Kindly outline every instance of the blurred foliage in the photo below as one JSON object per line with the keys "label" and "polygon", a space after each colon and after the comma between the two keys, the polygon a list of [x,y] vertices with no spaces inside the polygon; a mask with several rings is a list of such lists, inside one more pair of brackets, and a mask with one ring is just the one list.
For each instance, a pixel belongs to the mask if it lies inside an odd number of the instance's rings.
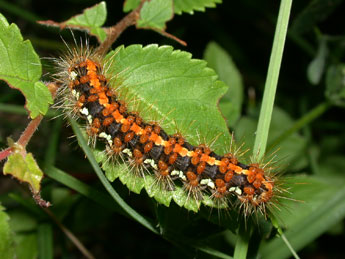
{"label": "blurred foliage", "polygon": [[[25,185],[20,185],[8,177],[0,175],[0,201],[5,210],[0,209],[0,219],[1,233],[15,248],[18,258],[81,258],[80,253],[56,223],[60,222],[74,234],[96,258],[133,257],[202,258],[232,256],[236,237],[233,233],[231,221],[238,218],[234,212],[217,212],[204,208],[198,213],[189,212],[172,203],[169,208],[160,205],[143,193],[139,195],[132,193],[117,180],[113,186],[124,200],[143,215],[154,219],[158,223],[161,236],[151,233],[124,214],[114,203],[99,182],[74,139],[69,138],[74,134],[68,124],[47,116],[30,142],[28,149],[33,153],[47,177],[42,182],[42,197],[55,205],[50,208],[53,218],[34,203]],[[345,30],[343,14],[344,4],[343,0],[313,0],[309,1],[294,1],[291,16],[291,26],[286,43],[269,138],[269,146],[279,141],[267,156],[267,161],[273,156],[288,181],[294,179],[291,189],[294,198],[305,202],[290,202],[280,214],[282,226],[288,239],[303,258],[312,258],[317,255],[329,258],[341,257],[344,239],[345,134],[344,113],[345,87],[344,56]],[[166,31],[182,39],[189,44],[185,47],[152,31],[131,28],[124,32],[115,44],[167,44],[192,53],[194,58],[205,58],[224,82],[230,85],[230,89],[224,98],[232,101],[232,106],[224,104],[224,99],[219,103],[238,142],[247,147],[252,147],[260,107],[279,5],[278,1],[245,1],[224,1],[215,8],[192,14],[177,15],[167,23]],[[70,31],[38,25],[35,21],[44,20],[65,21],[98,2],[88,0],[50,1],[34,0],[22,0],[6,1],[0,0],[0,11],[10,23],[16,23],[25,39],[29,39],[40,57],[57,56],[66,49],[58,34],[67,42],[74,44]],[[17,139],[27,124],[27,116],[23,114],[24,99],[19,92],[6,86],[5,82],[0,82],[0,149],[5,148],[7,136]],[[249,247],[249,257],[256,256],[263,236],[269,237],[263,244],[260,251],[264,258],[288,258],[290,253],[280,239],[274,238],[275,232],[269,223],[260,218],[255,220],[254,228]],[[107,26],[113,25],[124,16],[122,1],[107,1]],[[48,59],[42,59],[44,78],[48,80],[54,69]],[[239,72],[234,75],[236,79],[228,77],[226,70],[230,66],[235,66]],[[85,38],[85,33],[75,32],[76,38]],[[98,41],[91,37],[90,44],[95,45]],[[10,249],[6,252],[10,255],[14,252]],[[237,114],[229,113],[232,108]],[[53,166],[63,170],[58,172]],[[220,59],[211,59],[218,55]]]}

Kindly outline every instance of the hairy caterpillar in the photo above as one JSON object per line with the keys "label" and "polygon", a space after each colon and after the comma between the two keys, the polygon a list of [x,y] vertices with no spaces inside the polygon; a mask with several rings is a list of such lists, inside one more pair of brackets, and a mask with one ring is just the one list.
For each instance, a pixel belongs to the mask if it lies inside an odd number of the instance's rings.
{"label": "hairy caterpillar", "polygon": [[122,85],[107,73],[107,65],[111,62],[117,62],[111,58],[105,62],[102,58],[88,49],[82,50],[70,50],[70,53],[58,61],[60,71],[57,75],[58,81],[62,84],[59,95],[60,99],[59,105],[71,114],[83,119],[86,124],[86,131],[92,144],[99,140],[106,144],[106,153],[110,161],[120,160],[130,165],[137,172],[137,177],[143,177],[147,174],[154,174],[158,183],[152,188],[163,188],[173,192],[177,182],[182,183],[184,190],[190,198],[199,201],[206,196],[222,203],[226,203],[234,198],[247,214],[257,210],[265,215],[273,200],[277,189],[274,178],[256,163],[246,164],[239,161],[235,153],[228,153],[224,155],[218,155],[211,148],[204,144],[192,145],[181,133],[168,134],[159,122],[144,121],[139,112],[128,110],[126,101],[122,99],[120,94]]}

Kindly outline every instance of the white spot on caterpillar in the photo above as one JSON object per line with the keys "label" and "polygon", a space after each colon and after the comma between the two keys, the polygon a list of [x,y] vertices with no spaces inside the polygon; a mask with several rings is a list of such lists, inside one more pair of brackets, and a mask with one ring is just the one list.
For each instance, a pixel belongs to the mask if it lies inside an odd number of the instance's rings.
{"label": "white spot on caterpillar", "polygon": [[174,171],[171,171],[170,175],[173,176],[179,175],[179,171],[175,170],[172,170]]}
{"label": "white spot on caterpillar", "polygon": [[72,92],[71,92],[74,97],[78,100],[80,96],[80,93],[73,89]]}
{"label": "white spot on caterpillar", "polygon": [[242,191],[238,186],[235,191],[238,195],[241,195],[242,193]]}
{"label": "white spot on caterpillar", "polygon": [[93,116],[89,115],[88,114],[87,119],[90,125],[91,123],[92,125],[92,117]]}
{"label": "white spot on caterpillar", "polygon": [[169,174],[172,176],[177,176],[181,179],[185,181],[186,181],[186,178],[183,172],[181,171],[174,170]]}
{"label": "white spot on caterpillar", "polygon": [[210,179],[202,179],[200,182],[201,185],[206,185],[210,187],[212,189],[216,188],[215,187],[215,186],[214,182]]}
{"label": "white spot on caterpillar", "polygon": [[146,159],[145,161],[144,159],[144,164],[149,164],[153,169],[158,170],[158,168],[154,160],[152,159]]}
{"label": "white spot on caterpillar", "polygon": [[80,110],[80,113],[87,116],[89,115],[88,109],[85,107],[84,108]]}
{"label": "white spot on caterpillar", "polygon": [[75,71],[72,71],[69,75],[69,76],[71,80],[75,80],[78,75]]}
{"label": "white spot on caterpillar", "polygon": [[132,153],[130,149],[127,148],[122,151],[122,152],[126,154],[130,157],[132,157]]}
{"label": "white spot on caterpillar", "polygon": [[183,180],[184,181],[188,180],[186,178],[186,177],[182,171],[179,171],[179,178]]}
{"label": "white spot on caterpillar", "polygon": [[101,132],[99,135],[100,138],[105,138],[109,144],[109,145],[113,145],[111,144],[113,143],[111,135],[104,133],[106,132]]}
{"label": "white spot on caterpillar", "polygon": [[234,192],[239,195],[243,194],[242,193],[242,190],[238,187],[231,187],[230,189],[229,187],[229,192]]}

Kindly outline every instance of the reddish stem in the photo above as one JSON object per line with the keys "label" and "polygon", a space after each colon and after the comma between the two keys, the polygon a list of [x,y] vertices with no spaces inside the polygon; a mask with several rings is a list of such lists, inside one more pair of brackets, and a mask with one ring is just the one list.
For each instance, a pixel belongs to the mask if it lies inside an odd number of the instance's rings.
{"label": "reddish stem", "polygon": [[1,151],[0,154],[0,161],[7,158],[12,152],[12,148],[8,147],[10,148],[6,148],[6,149]]}
{"label": "reddish stem", "polygon": [[[21,135],[17,142],[21,147],[22,145],[23,150],[25,150],[25,148],[28,143],[36,130],[40,124],[44,116],[40,115],[33,120],[32,120],[24,131]],[[0,152],[0,161],[7,158],[13,151],[13,147],[9,147],[4,150]],[[50,91],[54,100],[57,90],[59,86],[58,84],[54,83],[48,83],[47,87]]]}
{"label": "reddish stem", "polygon": [[31,121],[18,140],[17,143],[23,147],[24,150],[26,146],[36,130],[41,122],[44,116],[40,115],[35,118],[35,119]]}

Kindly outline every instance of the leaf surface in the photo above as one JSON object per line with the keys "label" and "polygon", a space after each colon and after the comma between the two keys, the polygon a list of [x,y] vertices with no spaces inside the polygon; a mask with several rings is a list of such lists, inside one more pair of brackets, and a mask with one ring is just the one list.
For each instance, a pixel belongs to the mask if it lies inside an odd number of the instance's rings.
{"label": "leaf surface", "polygon": [[26,154],[24,158],[21,153],[15,153],[10,155],[4,166],[3,172],[6,176],[8,173],[20,181],[28,183],[35,194],[39,193],[40,189],[40,184],[43,177],[43,173],[37,164],[31,153]]}
{"label": "leaf surface", "polygon": [[0,14],[0,58],[1,62],[0,71],[0,79],[6,81],[10,86],[19,90],[22,92],[26,99],[26,108],[28,109],[31,118],[35,118],[40,114],[45,114],[48,110],[49,104],[53,104],[53,100],[49,90],[43,83],[39,81],[42,73],[42,69],[40,60],[33,48],[30,41],[24,41],[22,36],[17,26],[14,24],[9,25],[6,19]]}
{"label": "leaf surface", "polygon": [[84,10],[81,14],[76,15],[65,21],[61,23],[49,20],[47,21],[41,21],[38,23],[48,26],[60,27],[60,29],[68,28],[80,30],[84,30],[88,31],[90,35],[96,36],[100,43],[104,41],[106,37],[106,31],[102,27],[106,20],[107,14],[106,4],[103,0],[102,2]]}
{"label": "leaf surface", "polygon": [[9,224],[9,217],[5,211],[4,213],[4,208],[0,203],[0,252],[1,258],[6,259],[10,259],[14,258],[14,246],[13,239],[11,231]]}
{"label": "leaf surface", "polygon": [[140,17],[138,21],[137,22],[137,27],[140,28],[149,28],[161,30],[164,30],[166,26],[165,23],[173,17],[173,4],[172,0],[152,0],[144,3],[141,9],[140,13]]}
{"label": "leaf surface", "polygon": [[[205,61],[192,59],[190,53],[179,51],[175,51],[169,46],[163,46],[151,45],[144,47],[140,45],[132,45],[126,48],[121,46],[106,56],[107,78],[113,78],[110,85],[116,89],[120,99],[125,100],[130,110],[139,111],[144,120],[158,122],[168,134],[180,133],[192,144],[197,145],[203,143],[215,143],[212,147],[222,154],[229,146],[230,136],[227,126],[217,107],[218,101],[227,90],[226,85],[217,80],[217,76],[213,70],[207,67]],[[134,170],[127,169],[123,164],[109,163],[105,155],[98,153],[97,158],[106,172],[107,177],[111,182],[118,177],[131,191],[139,193],[144,187],[150,197],[154,197],[158,202],[168,207],[172,199],[179,205],[193,211],[198,211],[201,202],[193,200],[183,189],[183,184],[175,184],[175,191],[167,191],[162,188],[153,175],[146,174],[143,178],[138,177]]]}

